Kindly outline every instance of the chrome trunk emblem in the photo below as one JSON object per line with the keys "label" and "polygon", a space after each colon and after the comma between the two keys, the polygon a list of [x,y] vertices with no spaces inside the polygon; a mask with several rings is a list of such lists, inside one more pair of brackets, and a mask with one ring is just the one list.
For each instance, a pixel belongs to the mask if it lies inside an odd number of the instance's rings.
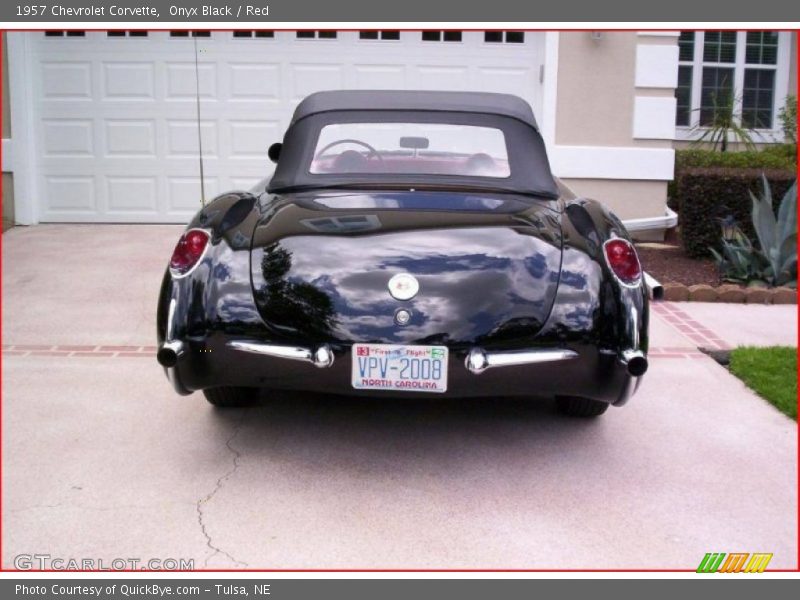
{"label": "chrome trunk emblem", "polygon": [[401,273],[393,276],[388,283],[388,288],[391,295],[398,300],[408,300],[414,297],[419,292],[419,283],[415,277],[407,273]]}

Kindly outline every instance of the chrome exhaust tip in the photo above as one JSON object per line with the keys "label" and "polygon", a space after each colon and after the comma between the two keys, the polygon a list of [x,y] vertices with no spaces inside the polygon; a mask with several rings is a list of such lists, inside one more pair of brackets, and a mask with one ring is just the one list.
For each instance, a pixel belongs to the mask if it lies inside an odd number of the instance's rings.
{"label": "chrome exhaust tip", "polygon": [[657,280],[647,273],[645,271],[644,276],[644,281],[649,297],[654,300],[662,300],[664,296],[664,291],[663,287]]}
{"label": "chrome exhaust tip", "polygon": [[184,344],[180,341],[170,341],[162,344],[157,351],[157,360],[164,368],[171,368],[176,366],[179,358],[184,353]]}
{"label": "chrome exhaust tip", "polygon": [[627,350],[622,353],[620,360],[627,368],[629,374],[634,377],[640,377],[646,373],[648,368],[648,361],[643,352],[641,351]]}

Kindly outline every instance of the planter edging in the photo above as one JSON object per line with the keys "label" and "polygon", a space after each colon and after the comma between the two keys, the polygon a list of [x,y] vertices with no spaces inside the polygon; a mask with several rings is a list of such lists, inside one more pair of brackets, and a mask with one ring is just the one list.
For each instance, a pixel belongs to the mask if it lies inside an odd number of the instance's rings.
{"label": "planter edging", "polygon": [[711,286],[706,284],[701,284],[688,286],[677,283],[667,283],[662,285],[664,291],[663,300],[668,301],[687,301],[712,302],[762,304],[797,304],[797,290],[785,287],[769,288],[744,288],[734,285]]}

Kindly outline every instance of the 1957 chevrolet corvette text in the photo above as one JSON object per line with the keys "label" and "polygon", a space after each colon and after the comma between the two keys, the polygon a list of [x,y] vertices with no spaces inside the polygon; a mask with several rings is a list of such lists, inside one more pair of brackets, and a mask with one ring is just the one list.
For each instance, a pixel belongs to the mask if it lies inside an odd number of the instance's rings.
{"label": "1957 chevrolet corvette text", "polygon": [[515,96],[485,93],[383,91],[336,91],[313,94],[298,105],[283,141],[269,148],[269,157],[277,163],[274,175],[251,191],[224,193],[199,211],[177,243],[162,284],[158,306],[158,357],[175,389],[183,395],[200,389],[215,406],[240,406],[255,400],[259,388],[384,396],[390,395],[554,397],[562,413],[592,417],[628,401],[647,369],[648,297],[639,260],[622,223],[599,202],[576,197],[551,175],[543,142],[529,104]]}

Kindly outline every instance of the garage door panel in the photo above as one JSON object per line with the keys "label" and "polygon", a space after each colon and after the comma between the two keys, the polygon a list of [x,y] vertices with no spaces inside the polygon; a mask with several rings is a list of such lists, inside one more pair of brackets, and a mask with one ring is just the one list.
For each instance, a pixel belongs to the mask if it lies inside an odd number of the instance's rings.
{"label": "garage door panel", "polygon": [[[201,208],[201,193],[200,178],[196,176],[194,177],[167,177],[168,199],[168,209],[170,213],[183,215],[192,214]],[[219,181],[219,177],[205,177],[205,190],[208,198],[212,198],[220,192]]]}
{"label": "garage door panel", "polygon": [[133,213],[157,215],[157,177],[134,177],[126,175],[106,176],[106,198],[107,210],[110,214],[117,213]]}
{"label": "garage door panel", "polygon": [[260,160],[266,157],[269,145],[282,137],[279,121],[233,121],[229,123],[230,138],[231,142],[229,156],[235,159],[253,159]]}
{"label": "garage door panel", "polygon": [[101,99],[115,101],[119,100],[150,101],[155,101],[155,65],[150,62],[108,62],[103,64],[103,82]]}
{"label": "garage door panel", "polygon": [[406,88],[406,67],[403,65],[371,65],[357,64],[353,66],[355,86],[359,89],[402,89]]}
{"label": "garage door panel", "polygon": [[[169,32],[151,32],[147,38],[108,38],[104,32],[88,32],[85,38],[47,38],[40,32],[25,33],[33,51],[30,66],[34,76],[33,109],[39,219],[45,221],[146,222],[186,222],[200,206],[194,39],[170,37]],[[274,39],[233,38],[231,32],[213,32],[210,38],[196,39],[200,52],[199,75],[206,196],[210,198],[229,189],[248,189],[270,175],[275,167],[266,156],[269,145],[281,140],[296,105],[308,94],[325,89],[410,89],[507,91],[521,95],[537,106],[540,100],[539,73],[543,34],[526,33],[525,44],[485,44],[481,32],[463,32],[462,42],[422,42],[420,32],[402,32],[400,40],[360,40],[357,32],[342,32],[333,40],[297,39],[294,32],[277,32]]]}
{"label": "garage door panel", "polygon": [[343,67],[335,64],[299,64],[292,67],[292,94],[291,99],[296,103],[314,92],[326,90],[343,88]]}
{"label": "garage door panel", "polygon": [[[167,144],[166,153],[167,157],[176,157],[180,158],[191,157],[199,157],[198,134],[198,126],[196,121],[190,120],[176,120],[167,120],[166,125],[167,131],[166,136]],[[216,121],[207,121],[203,120],[200,126],[202,138],[204,157],[213,158],[218,157],[218,125]]]}
{"label": "garage door panel", "polygon": [[105,127],[105,155],[109,157],[124,158],[128,157],[143,158],[156,158],[156,125],[155,120],[138,120],[134,119],[126,120],[106,119],[104,123]]}
{"label": "garage door panel", "polygon": [[97,210],[96,185],[94,176],[56,176],[47,176],[43,178],[43,185],[45,205],[47,210],[91,214]]}
{"label": "garage door panel", "polygon": [[444,90],[463,91],[468,89],[468,67],[444,66],[416,66],[416,76],[413,80],[412,87],[427,90]]}
{"label": "garage door panel", "polygon": [[213,64],[199,64],[196,70],[194,62],[172,62],[166,64],[166,90],[165,99],[172,100],[196,101],[199,80],[199,94],[202,100],[217,100],[217,66]]}
{"label": "garage door panel", "polygon": [[229,99],[233,101],[250,100],[275,104],[280,102],[279,90],[281,89],[281,70],[279,64],[266,64],[255,62],[244,63],[238,62],[228,65],[230,86],[229,91]]}
{"label": "garage door panel", "polygon": [[86,119],[77,119],[61,118],[59,119],[42,119],[41,124],[42,137],[41,142],[43,156],[48,158],[94,157],[94,138],[93,121]]}
{"label": "garage door panel", "polygon": [[43,99],[55,100],[90,101],[93,95],[92,86],[92,67],[91,62],[52,62],[48,61],[41,63],[41,95]]}

